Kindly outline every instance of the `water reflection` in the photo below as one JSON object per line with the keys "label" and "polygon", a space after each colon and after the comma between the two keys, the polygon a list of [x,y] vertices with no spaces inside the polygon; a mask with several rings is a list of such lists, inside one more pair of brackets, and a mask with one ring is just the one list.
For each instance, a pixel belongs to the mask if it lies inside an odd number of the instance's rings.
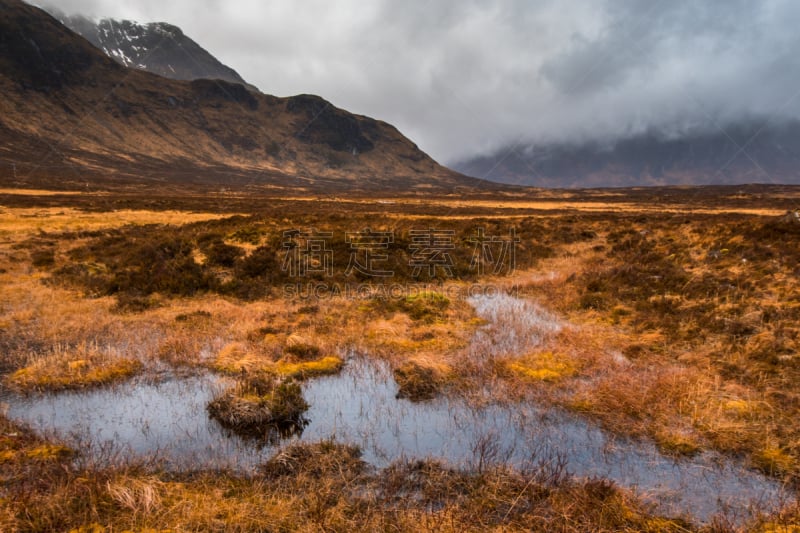
{"label": "water reflection", "polygon": [[[499,462],[522,466],[541,461],[564,461],[569,471],[579,476],[602,476],[634,489],[656,504],[662,512],[673,515],[688,514],[701,521],[724,509],[746,510],[749,505],[773,506],[788,496],[776,482],[712,453],[678,461],[662,456],[652,444],[614,438],[597,427],[568,413],[532,404],[470,406],[460,399],[440,398],[420,404],[396,398],[397,387],[387,366],[354,356],[339,375],[316,379],[304,384],[304,396],[311,406],[306,415],[310,422],[301,435],[289,435],[289,441],[315,441],[331,437],[361,446],[366,460],[379,467],[401,458],[438,458],[463,467],[476,468]],[[231,384],[224,377],[206,376],[167,379],[156,383],[141,379],[107,389],[27,397],[7,396],[10,416],[27,422],[43,433],[54,433],[84,447],[86,451],[116,449],[116,456],[145,457],[156,453],[167,468],[232,468],[247,471],[274,453],[278,438],[254,443],[228,432],[207,416],[206,405],[216,392]]]}

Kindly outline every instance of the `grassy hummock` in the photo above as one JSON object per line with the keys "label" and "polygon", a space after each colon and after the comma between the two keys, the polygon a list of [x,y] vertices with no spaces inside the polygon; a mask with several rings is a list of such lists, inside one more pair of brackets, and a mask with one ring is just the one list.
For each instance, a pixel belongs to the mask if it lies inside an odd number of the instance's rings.
{"label": "grassy hummock", "polygon": [[28,365],[12,373],[7,379],[7,383],[13,388],[24,391],[52,391],[84,388],[112,383],[132,376],[141,370],[143,365],[138,359],[113,356],[94,349],[81,349],[75,351],[57,350],[50,354],[33,358]]}
{"label": "grassy hummock", "polygon": [[234,375],[238,375],[243,372],[271,374],[277,378],[301,380],[307,378],[339,373],[345,363],[340,357],[332,355],[320,356],[321,349],[311,344],[289,344],[284,350],[283,356],[276,361],[243,343],[232,343],[222,348],[211,366],[216,371]]}
{"label": "grassy hummock", "polygon": [[281,378],[265,372],[243,376],[237,385],[214,398],[207,406],[210,415],[224,426],[242,435],[257,437],[268,436],[276,430],[282,433],[292,433],[303,428],[307,422],[303,415],[309,406],[303,397],[300,385],[290,378]]}
{"label": "grassy hummock", "polygon": [[399,388],[397,395],[398,398],[405,398],[414,401],[422,401],[432,399],[439,393],[441,386],[441,378],[435,369],[421,365],[413,361],[409,361],[394,369],[393,374]]}

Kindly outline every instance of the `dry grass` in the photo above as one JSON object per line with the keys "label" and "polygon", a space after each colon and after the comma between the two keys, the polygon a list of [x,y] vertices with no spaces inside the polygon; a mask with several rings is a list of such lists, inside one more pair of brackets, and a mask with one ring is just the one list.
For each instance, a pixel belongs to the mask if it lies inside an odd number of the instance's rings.
{"label": "dry grass", "polygon": [[303,427],[306,423],[303,415],[309,406],[303,397],[301,387],[290,378],[280,378],[268,373],[244,374],[234,387],[216,396],[207,406],[209,414],[223,425],[243,435],[259,437],[269,436],[272,430],[292,431]]}
{"label": "dry grass", "polygon": [[336,356],[326,356],[317,360],[298,362],[279,361],[273,366],[273,371],[280,376],[290,378],[301,379],[338,373],[343,366],[343,360]]}
{"label": "dry grass", "polygon": [[0,188],[0,195],[8,194],[11,195],[38,196],[59,196],[63,195],[67,196],[72,195],[87,194],[91,194],[93,193],[88,193],[76,191],[60,191],[37,189],[6,188],[5,188]]}
{"label": "dry grass", "polygon": [[503,362],[504,366],[513,374],[517,375],[525,379],[536,381],[555,381],[575,375],[578,369],[574,361],[564,354],[555,354],[550,351],[543,351],[530,354],[517,359],[508,360]]}
{"label": "dry grass", "polygon": [[112,383],[129,378],[141,370],[143,365],[138,359],[127,358],[105,351],[96,346],[82,345],[73,350],[58,347],[50,354],[33,356],[27,365],[8,376],[6,383],[16,389],[26,391],[34,390],[47,391],[82,388]]}
{"label": "dry grass", "polygon": [[438,394],[446,377],[446,373],[442,371],[442,365],[437,368],[433,366],[421,364],[415,361],[409,361],[394,369],[393,374],[399,388],[398,393],[398,397],[410,399],[416,401],[426,400],[431,399]]}
{"label": "dry grass", "polygon": [[[285,348],[281,353],[286,353],[275,362],[277,343],[271,343],[273,350],[265,350],[264,346],[254,347],[244,342],[234,342],[226,345],[218,353],[212,365],[213,370],[234,375],[244,372],[260,372],[272,374],[286,378],[301,379],[338,373],[343,366],[344,362],[340,357],[331,355],[320,357],[316,356],[309,360],[297,360],[297,349]],[[318,354],[318,350],[314,350],[314,354]]]}
{"label": "dry grass", "polygon": [[[441,213],[456,212],[462,209],[482,209],[491,212],[493,217],[519,218],[542,212],[577,211],[589,213],[675,213],[682,214],[688,211],[695,214],[709,214],[732,213],[751,215],[777,216],[785,211],[778,208],[726,205],[715,207],[708,207],[699,205],[689,208],[679,200],[674,203],[609,200],[615,196],[623,197],[624,193],[615,193],[604,191],[583,192],[584,196],[592,196],[592,199],[576,197],[582,192],[570,193],[544,190],[537,192],[537,199],[531,199],[528,194],[515,199],[463,199],[441,198],[428,199],[388,198],[362,200],[354,199],[338,199],[340,203],[353,205],[378,203],[395,206],[400,213],[396,216],[405,217],[414,217],[406,211],[419,205]],[[301,202],[316,201],[308,197],[286,197],[286,199]],[[440,218],[471,218],[463,215],[440,215]],[[523,215],[515,213],[522,210],[527,212]]]}
{"label": "dry grass", "polygon": [[184,224],[200,221],[220,219],[229,215],[175,211],[119,210],[108,212],[88,212],[70,208],[1,208],[0,213],[0,236],[6,237],[13,236],[17,238],[36,234],[42,232],[51,233],[105,230],[130,225],[163,224],[171,225]]}
{"label": "dry grass", "polygon": [[[753,466],[777,476],[796,477],[800,469],[800,429],[794,421],[800,413],[800,391],[796,386],[798,343],[795,323],[800,292],[796,276],[796,248],[787,244],[798,231],[794,225],[774,219],[731,217],[721,220],[701,218],[695,221],[648,220],[613,227],[601,220],[589,226],[599,235],[600,244],[563,247],[561,253],[542,262],[539,272],[519,277],[524,290],[561,313],[580,331],[570,338],[561,335],[546,345],[548,350],[577,354],[580,366],[566,366],[568,377],[552,384],[550,399],[586,413],[615,432],[650,437],[668,453],[691,454],[710,448],[737,455],[748,455]],[[523,376],[529,368],[515,361],[505,366]]]}
{"label": "dry grass", "polygon": [[[798,364],[800,305],[795,232],[760,215],[772,213],[769,205],[741,205],[726,215],[708,216],[722,207],[658,214],[657,209],[607,198],[552,197],[547,202],[403,201],[380,222],[399,231],[432,221],[422,207],[436,205],[460,236],[469,235],[477,223],[458,209],[499,210],[520,225],[520,265],[514,277],[483,280],[520,291],[511,308],[449,297],[448,288],[465,285],[470,280],[448,280],[437,290],[402,299],[291,298],[275,292],[282,278],[265,275],[279,267],[269,261],[279,229],[316,223],[307,210],[252,219],[213,221],[220,216],[181,210],[89,213],[70,208],[2,208],[0,219],[0,371],[18,387],[55,388],[90,386],[166,365],[213,369],[238,376],[269,375],[269,380],[300,379],[339,371],[344,361],[335,355],[354,349],[390,362],[403,395],[416,399],[490,389],[495,401],[530,397],[572,408],[616,433],[650,438],[670,454],[685,455],[708,449],[748,457],[752,465],[773,476],[797,479],[800,468],[800,368]],[[41,441],[2,418],[0,472],[11,497],[0,500],[0,530],[112,530],[239,531],[267,530],[510,531],[692,531],[688,524],[656,517],[627,493],[601,480],[572,480],[552,472],[521,472],[498,468],[465,473],[434,462],[400,463],[382,471],[365,470],[355,450],[333,443],[286,449],[253,478],[204,472],[184,477],[134,469],[75,469],[58,443]],[[89,298],[82,283],[52,283],[60,268],[80,263],[90,279],[106,282],[124,270],[125,249],[151,232],[188,244],[184,254],[199,267],[204,289],[138,291],[141,279],[128,276],[130,292]],[[275,424],[272,389],[259,389],[244,379],[219,408],[237,426]],[[800,521],[800,511],[789,508],[752,524],[752,530],[791,531]],[[338,230],[353,222],[375,222],[372,213],[352,222],[335,213],[324,220]],[[583,214],[544,214],[544,209],[574,209]],[[117,242],[119,258],[98,245]],[[540,210],[538,219],[519,213],[520,209]],[[183,224],[144,229],[142,224]],[[498,216],[494,229],[508,221]]]}

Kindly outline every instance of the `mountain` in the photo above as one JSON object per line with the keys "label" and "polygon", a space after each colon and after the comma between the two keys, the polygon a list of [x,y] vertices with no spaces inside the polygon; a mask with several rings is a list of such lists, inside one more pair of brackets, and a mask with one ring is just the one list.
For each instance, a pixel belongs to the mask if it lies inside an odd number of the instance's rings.
{"label": "mountain", "polygon": [[721,130],[690,132],[670,137],[654,132],[629,137],[610,144],[589,143],[577,144],[544,144],[507,147],[491,155],[473,158],[451,164],[452,168],[465,174],[504,183],[546,187],[623,187],[649,185],[688,185],[766,183],[800,184],[800,121],[788,120],[775,124],[762,120],[751,119],[728,125]]}
{"label": "mountain", "polygon": [[439,165],[390,124],[339,109],[318,96],[308,95],[280,98],[250,91],[243,85],[220,80],[177,81],[120,65],[46,13],[19,0],[0,0],[0,121],[0,178],[5,185],[65,187],[72,188],[90,183],[104,186],[151,183],[167,186],[176,183],[206,184],[215,187],[244,186],[275,187],[295,192],[312,191],[449,191],[484,187],[484,182],[466,177]]}
{"label": "mountain", "polygon": [[68,15],[55,8],[47,8],[48,12],[76,33],[80,35],[123,66],[145,70],[167,78],[190,81],[197,79],[217,79],[245,85],[252,90],[257,90],[254,86],[247,84],[235,70],[223,64],[197,43],[186,35],[176,26],[163,22],[143,24],[127,20],[103,19],[96,21],[81,15]]}

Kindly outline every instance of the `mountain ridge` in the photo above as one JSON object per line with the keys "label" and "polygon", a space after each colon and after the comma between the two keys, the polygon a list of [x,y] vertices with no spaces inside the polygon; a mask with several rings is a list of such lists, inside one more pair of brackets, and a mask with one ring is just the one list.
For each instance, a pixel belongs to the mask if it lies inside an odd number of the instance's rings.
{"label": "mountain ridge", "polygon": [[246,86],[221,80],[198,79],[191,82],[167,79],[142,70],[125,68],[41,10],[17,0],[0,0],[0,86],[5,97],[0,103],[0,169],[7,184],[81,187],[90,182],[101,185],[137,183],[193,183],[216,186],[255,186],[295,191],[442,191],[494,187],[441,166],[389,124],[340,109],[320,97],[308,95],[281,98],[247,90]]}
{"label": "mountain ridge", "polygon": [[134,21],[105,18],[95,20],[79,14],[68,15],[56,8],[50,7],[44,10],[123,66],[145,70],[166,78],[189,81],[202,78],[222,80],[245,85],[251,90],[258,91],[256,87],[246,82],[235,70],[221,62],[194,40],[187,36],[180,27],[166,22],[153,22],[142,24]]}

